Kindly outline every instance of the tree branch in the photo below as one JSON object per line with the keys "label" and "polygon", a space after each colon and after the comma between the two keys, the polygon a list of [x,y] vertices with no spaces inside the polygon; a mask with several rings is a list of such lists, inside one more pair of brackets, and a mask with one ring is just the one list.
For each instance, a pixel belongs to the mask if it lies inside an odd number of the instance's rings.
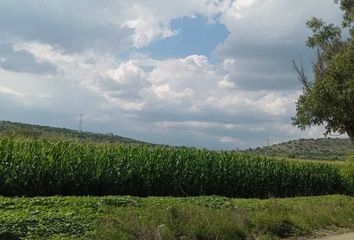
{"label": "tree branch", "polygon": [[305,88],[307,91],[309,88],[309,82],[307,77],[305,73],[304,66],[301,59],[300,57],[300,61],[299,66],[294,59],[292,61],[294,70],[296,71],[298,78],[302,84]]}
{"label": "tree branch", "polygon": [[325,69],[325,65],[322,58],[321,54],[321,50],[317,47],[317,62],[314,62],[313,65],[314,70],[317,76],[320,76],[320,79],[323,79],[323,77]]}

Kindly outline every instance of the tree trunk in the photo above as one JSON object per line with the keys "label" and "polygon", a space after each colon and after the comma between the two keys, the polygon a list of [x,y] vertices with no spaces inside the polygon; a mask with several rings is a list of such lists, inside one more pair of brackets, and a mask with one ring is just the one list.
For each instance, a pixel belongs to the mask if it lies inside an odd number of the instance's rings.
{"label": "tree trunk", "polygon": [[346,127],[346,131],[354,147],[354,125],[350,125]]}

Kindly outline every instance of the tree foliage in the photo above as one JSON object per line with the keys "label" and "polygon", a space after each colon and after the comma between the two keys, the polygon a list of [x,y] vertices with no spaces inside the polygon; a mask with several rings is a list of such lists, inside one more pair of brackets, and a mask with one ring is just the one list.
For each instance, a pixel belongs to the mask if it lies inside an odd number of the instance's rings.
{"label": "tree foliage", "polygon": [[[342,26],[336,26],[333,24],[328,24],[321,19],[313,18],[307,22],[306,26],[314,32],[305,43],[308,47],[316,50],[317,55],[316,60],[313,64],[314,81],[309,81],[304,72],[304,67],[300,61],[300,66],[294,62],[294,67],[303,86],[303,93],[298,99],[296,107],[297,112],[293,120],[294,125],[304,129],[313,125],[324,125],[326,130],[325,135],[332,132],[347,133],[354,145],[354,42],[353,38],[354,32],[353,24],[354,20],[354,0],[334,1],[339,4],[344,13],[343,16]],[[343,37],[341,33],[349,30],[349,37]]]}

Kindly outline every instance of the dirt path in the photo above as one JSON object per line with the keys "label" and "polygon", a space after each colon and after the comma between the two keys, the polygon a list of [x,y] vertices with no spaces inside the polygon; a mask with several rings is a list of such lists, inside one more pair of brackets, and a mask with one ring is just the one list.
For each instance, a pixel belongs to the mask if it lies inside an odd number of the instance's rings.
{"label": "dirt path", "polygon": [[354,233],[345,233],[347,234],[343,234],[332,236],[331,236],[320,238],[312,239],[315,240],[354,240]]}

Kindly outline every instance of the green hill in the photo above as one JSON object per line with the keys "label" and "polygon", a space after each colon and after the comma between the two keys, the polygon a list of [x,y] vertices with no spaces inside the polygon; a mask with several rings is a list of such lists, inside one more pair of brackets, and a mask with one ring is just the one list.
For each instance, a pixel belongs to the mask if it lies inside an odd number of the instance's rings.
{"label": "green hill", "polygon": [[290,141],[269,146],[265,147],[260,147],[253,149],[249,149],[245,151],[259,155],[276,156],[298,159],[305,159],[328,160],[345,160],[349,153],[354,151],[354,147],[349,139],[333,138],[320,138],[318,139],[302,139]]}
{"label": "green hill", "polygon": [[104,134],[88,132],[84,131],[82,132],[75,130],[64,128],[60,128],[28,124],[11,122],[7,121],[0,121],[0,137],[8,137],[13,136],[17,138],[25,138],[36,139],[41,138],[53,140],[67,140],[87,142],[102,143],[112,143],[135,144],[149,144],[144,142],[112,134]]}
{"label": "green hill", "polygon": [[[334,160],[345,160],[349,152],[353,152],[354,148],[349,139],[331,138],[321,138],[319,139],[300,139],[272,145],[267,147],[260,147],[243,151],[245,152],[260,155],[274,156],[298,159]],[[17,138],[24,138],[37,139],[41,138],[53,140],[68,140],[85,142],[102,143],[140,144],[155,145],[141,141],[112,134],[106,134],[87,132],[86,131],[82,132],[70,129],[36,125],[4,121],[0,121],[0,137],[8,137],[13,136]]]}

